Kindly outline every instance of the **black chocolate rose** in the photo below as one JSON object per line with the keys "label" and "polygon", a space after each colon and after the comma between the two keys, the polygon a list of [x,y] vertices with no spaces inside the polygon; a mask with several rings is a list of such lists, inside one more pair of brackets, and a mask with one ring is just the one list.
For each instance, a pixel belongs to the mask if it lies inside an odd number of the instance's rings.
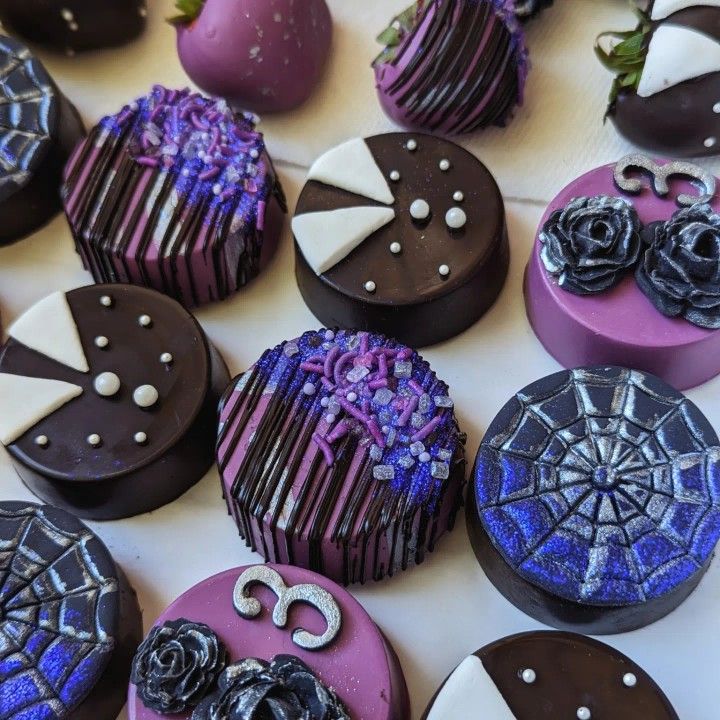
{"label": "black chocolate rose", "polygon": [[278,655],[270,663],[252,658],[243,660],[227,667],[220,677],[217,691],[202,702],[193,712],[192,720],[351,720],[349,715],[333,691],[325,687],[308,666],[295,656]]}
{"label": "black chocolate rose", "polygon": [[701,327],[712,329],[720,329],[720,217],[708,204],[698,204],[678,211],[669,221],[649,226],[644,234],[649,246],[636,270],[636,280],[642,290],[660,312],[671,317],[683,317],[690,322]]}
{"label": "black chocolate rose", "polygon": [[542,244],[541,257],[547,272],[558,278],[558,284],[565,290],[578,295],[587,295],[605,291],[617,284],[628,269],[636,264],[641,250],[640,221],[634,207],[620,198],[604,196],[575,198],[567,206],[552,213],[540,233],[540,240]]}
{"label": "black chocolate rose", "polygon": [[131,681],[137,686],[137,693],[145,706],[159,713],[178,713],[198,704],[213,686],[226,661],[226,649],[215,633],[206,625],[182,619],[178,619],[153,628],[138,650],[132,664]]}

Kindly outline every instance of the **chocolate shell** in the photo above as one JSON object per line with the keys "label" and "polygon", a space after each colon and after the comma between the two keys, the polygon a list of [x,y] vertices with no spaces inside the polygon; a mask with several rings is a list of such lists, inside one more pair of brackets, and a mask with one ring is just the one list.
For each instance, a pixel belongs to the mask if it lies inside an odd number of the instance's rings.
{"label": "chocolate shell", "polygon": [[552,626],[595,634],[627,632],[647,625],[667,615],[688,597],[708,569],[720,532],[720,448],[716,433],[695,404],[654,376],[621,368],[604,367],[567,370],[536,381],[516,394],[493,420],[479,449],[474,472],[474,485],[468,499],[467,523],[473,549],[488,577],[508,600],[533,618]]}
{"label": "chocolate shell", "polygon": [[125,517],[154,509],[176,498],[202,478],[212,464],[217,402],[230,377],[224,363],[195,319],[178,304],[157,292],[127,285],[94,285],[48,296],[25,312],[9,329],[9,338],[0,351],[0,402],[4,409],[0,423],[0,436],[22,480],[38,496],[85,518],[106,519]]}
{"label": "chocolate shell", "polygon": [[680,720],[667,697],[647,673],[629,658],[611,647],[588,637],[562,632],[537,631],[510,636],[488,645],[465,659],[445,681],[423,715],[421,720],[448,720],[452,718],[467,720],[557,720],[561,718],[587,720],[609,718],[620,720],[643,717],[654,720]]}
{"label": "chocolate shell", "polygon": [[82,262],[97,282],[123,282],[150,287],[169,295],[188,307],[223,299],[255,277],[273,254],[282,228],[285,203],[281,188],[253,116],[233,113],[223,100],[212,100],[186,90],[169,90],[157,85],[150,94],[125,107],[119,114],[104,118],[78,147],[67,165],[62,193],[66,212]]}
{"label": "chocolate shell", "polygon": [[9,720],[115,720],[123,706],[132,657],[142,636],[142,621],[137,599],[123,572],[114,562],[105,546],[89,528],[69,514],[55,507],[8,501],[0,502],[0,545],[3,549],[0,565],[0,714]]}
{"label": "chocolate shell", "polygon": [[44,67],[21,42],[9,37],[0,35],[0,145],[3,149],[0,167],[0,244],[7,244],[30,234],[48,222],[61,208],[59,192],[62,169],[76,144],[84,134],[82,122],[77,112],[53,81]]}
{"label": "chocolate shell", "polygon": [[141,34],[146,27],[147,7],[146,0],[107,0],[100,2],[96,0],[4,0],[0,5],[0,21],[14,33],[30,41],[71,55],[77,52],[121,45],[129,42]]}
{"label": "chocolate shell", "polygon": [[233,381],[222,401],[217,455],[224,495],[244,541],[268,560],[310,568],[344,584],[382,578],[422,562],[442,534],[451,529],[460,504],[465,471],[464,436],[460,434],[447,387],[416,352],[380,335],[342,330],[312,331],[265,352],[252,369]]}
{"label": "chocolate shell", "polygon": [[523,91],[529,65],[524,36],[515,14],[513,3],[506,0],[432,0],[427,3],[419,2],[400,15],[378,39],[387,46],[373,64],[380,103],[387,116],[402,127],[445,135],[455,135],[473,132],[491,126],[506,126],[516,106],[522,103]]}
{"label": "chocolate shell", "polygon": [[393,133],[351,140],[321,156],[313,165],[297,205],[292,225],[295,238],[296,276],[302,296],[313,313],[326,325],[381,332],[415,348],[434,344],[454,336],[471,326],[491,307],[503,287],[509,264],[509,249],[503,200],[494,178],[478,159],[452,142],[421,134]]}

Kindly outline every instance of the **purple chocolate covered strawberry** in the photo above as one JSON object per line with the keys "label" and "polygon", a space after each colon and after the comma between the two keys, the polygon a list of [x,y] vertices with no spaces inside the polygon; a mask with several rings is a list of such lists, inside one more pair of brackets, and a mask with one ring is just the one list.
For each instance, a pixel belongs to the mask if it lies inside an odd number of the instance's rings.
{"label": "purple chocolate covered strawberry", "polygon": [[373,64],[379,98],[384,111],[393,121],[406,128],[450,135],[472,132],[493,125],[504,126],[511,117],[515,107],[522,103],[523,90],[528,68],[527,51],[513,0],[418,0],[413,5],[394,19],[391,24],[377,39],[386,47]]}
{"label": "purple chocolate covered strawberry", "polygon": [[176,5],[181,14],[170,20],[177,28],[177,46],[181,63],[192,80],[209,94],[227,98],[234,106],[259,113],[287,111],[301,105],[310,95],[320,79],[328,57],[332,33],[332,19],[325,0],[177,0]]}

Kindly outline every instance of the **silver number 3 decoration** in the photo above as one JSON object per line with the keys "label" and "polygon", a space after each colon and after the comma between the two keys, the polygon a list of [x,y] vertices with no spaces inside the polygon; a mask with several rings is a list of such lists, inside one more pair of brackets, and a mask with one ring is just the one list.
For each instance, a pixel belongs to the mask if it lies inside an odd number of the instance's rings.
{"label": "silver number 3 decoration", "polygon": [[252,585],[259,584],[267,586],[277,595],[278,599],[272,611],[272,620],[277,627],[283,628],[287,625],[289,607],[296,602],[301,602],[315,607],[323,616],[327,624],[327,630],[320,636],[301,628],[293,629],[292,638],[294,643],[305,650],[318,650],[327,646],[335,639],[341,628],[341,611],[334,597],[326,590],[315,584],[301,584],[288,587],[278,572],[267,566],[258,565],[249,568],[242,573],[236,583],[233,594],[233,603],[236,610],[243,618],[250,619],[257,617],[262,611],[261,603],[250,595],[249,589]]}
{"label": "silver number 3 decoration", "polygon": [[626,174],[629,169],[640,169],[649,172],[652,176],[652,185],[655,192],[660,196],[667,196],[669,192],[668,179],[673,176],[686,177],[702,185],[704,194],[698,196],[689,194],[680,194],[677,198],[677,204],[685,206],[690,206],[698,203],[711,201],[716,192],[716,180],[714,176],[697,165],[688,162],[678,161],[673,161],[661,166],[647,156],[640,154],[631,154],[620,160],[616,165],[614,171],[614,182],[622,190],[631,194],[638,194],[643,188],[642,180],[634,178],[628,178]]}

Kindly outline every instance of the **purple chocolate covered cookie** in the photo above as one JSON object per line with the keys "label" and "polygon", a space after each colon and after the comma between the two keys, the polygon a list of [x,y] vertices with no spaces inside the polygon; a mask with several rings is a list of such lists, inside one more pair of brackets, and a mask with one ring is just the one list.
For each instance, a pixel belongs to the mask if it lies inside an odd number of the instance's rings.
{"label": "purple chocolate covered cookie", "polygon": [[150,94],[124,107],[117,115],[103,118],[76,150],[66,168],[62,192],[67,216],[83,263],[97,282],[120,282],[148,286],[168,294],[189,307],[225,298],[256,276],[274,250],[282,227],[285,200],[261,134],[255,131],[255,118],[232,112],[223,100],[212,100],[186,90],[170,90],[156,85]]}
{"label": "purple chocolate covered cookie", "polygon": [[267,351],[250,370],[232,382],[221,404],[221,421],[217,455],[226,502],[244,540],[268,560],[310,568],[346,584],[381,578],[423,561],[427,552],[433,550],[437,539],[452,527],[464,484],[464,437],[459,431],[447,387],[416,352],[380,335],[362,332],[324,330],[311,332]]}
{"label": "purple chocolate covered cookie", "polygon": [[614,165],[600,167],[572,182],[551,203],[542,219],[525,277],[526,310],[533,329],[547,350],[566,368],[588,365],[613,364],[652,372],[679,389],[694,387],[720,373],[720,201],[716,193],[716,179],[697,165],[680,161],[664,164],[641,155],[631,155]]}
{"label": "purple chocolate covered cookie", "polygon": [[517,19],[512,0],[420,0],[395,18],[378,39],[386,48],[373,63],[380,102],[387,116],[403,127],[449,135],[473,132],[493,125],[504,126],[509,121],[516,106],[522,103],[524,85],[528,69],[528,57],[523,34]]}
{"label": "purple chocolate covered cookie", "polygon": [[169,712],[179,720],[409,720],[409,705],[404,677],[395,652],[360,604],[346,591],[328,579],[303,569],[280,565],[240,567],[220,573],[189,589],[162,613],[135,657],[128,697],[129,720],[160,720]]}
{"label": "purple chocolate covered cookie", "polygon": [[182,65],[192,80],[201,88],[212,95],[224,97],[234,106],[259,113],[289,111],[305,102],[318,84],[326,65],[330,49],[333,29],[331,15],[325,0],[235,0],[231,4],[225,0],[195,0],[191,3],[180,1],[176,3],[182,13],[170,20],[177,26],[177,48]]}

